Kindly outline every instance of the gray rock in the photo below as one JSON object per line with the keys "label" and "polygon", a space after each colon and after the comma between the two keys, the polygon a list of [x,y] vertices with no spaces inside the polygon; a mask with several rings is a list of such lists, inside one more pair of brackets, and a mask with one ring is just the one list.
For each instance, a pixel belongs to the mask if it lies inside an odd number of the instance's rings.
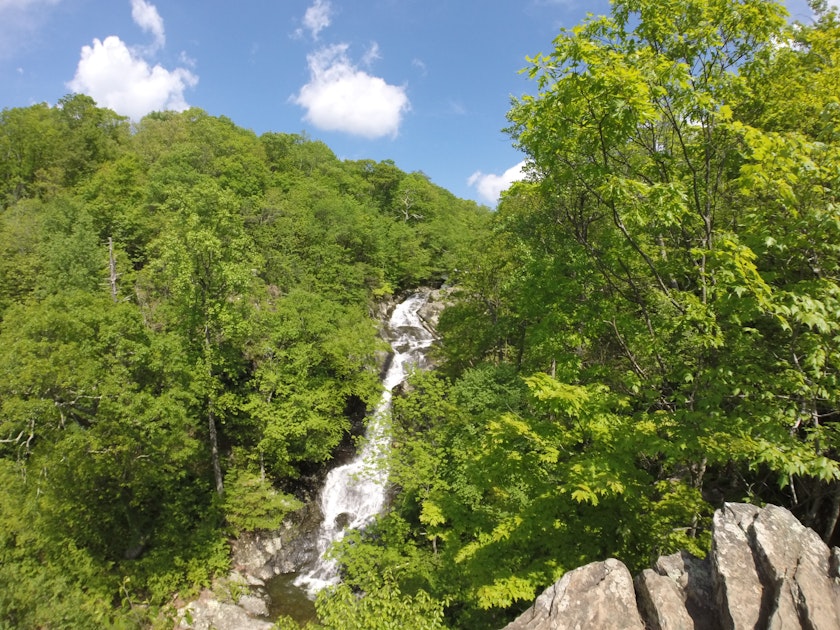
{"label": "gray rock", "polygon": [[309,563],[317,554],[315,537],[321,518],[317,503],[300,510],[287,518],[279,530],[269,532],[263,531],[247,533],[232,543],[232,564],[240,572],[251,578],[265,582],[278,574],[296,572]]}
{"label": "gray rock", "polygon": [[756,517],[750,530],[754,550],[773,596],[769,628],[806,628],[810,630],[835,630],[840,627],[840,615],[837,606],[840,591],[830,578],[830,550],[814,531],[803,526],[789,511],[769,504]]}
{"label": "gray rock", "polygon": [[447,289],[430,290],[427,302],[419,309],[418,314],[426,326],[432,331],[436,330],[440,315],[447,306],[451,303],[450,296],[451,291]]}
{"label": "gray rock", "polygon": [[632,592],[628,588],[629,575],[623,565],[615,560],[591,564],[568,573],[539,597],[531,608],[507,626],[505,630],[531,630],[584,629],[609,630],[645,627],[656,630],[837,630],[840,625],[840,548],[829,549],[814,531],[805,527],[787,510],[771,505],[764,508],[743,504],[726,504],[714,514],[712,526],[712,551],[707,559],[696,558],[684,552],[658,558],[653,570],[645,570],[636,579],[638,606],[646,625],[636,613]]}
{"label": "gray rock", "polygon": [[754,630],[761,627],[760,622],[768,617],[763,610],[764,587],[759,576],[746,533],[747,529],[758,513],[759,508],[750,505],[738,504],[726,504],[723,509],[717,511],[713,518],[712,548],[713,584],[717,609],[720,611],[722,627],[728,630]]}
{"label": "gray rock", "polygon": [[685,605],[685,594],[683,590],[675,580],[659,574],[653,570],[647,568],[635,579],[639,608],[645,619],[650,630],[695,630],[695,625]]}
{"label": "gray rock", "polygon": [[687,612],[693,621],[695,630],[719,630],[720,626],[719,615],[714,606],[714,595],[711,568],[711,563],[709,558],[700,559],[686,552],[680,552],[666,556],[660,557],[654,566],[656,572],[675,581],[681,590]]}
{"label": "gray rock", "polygon": [[189,604],[182,613],[177,629],[182,630],[271,630],[273,624],[264,620],[257,619],[251,616],[241,607],[231,604],[226,604],[213,599],[201,599]]}
{"label": "gray rock", "polygon": [[268,604],[264,598],[253,595],[243,595],[238,600],[237,605],[242,608],[251,615],[255,616],[268,617],[269,615]]}
{"label": "gray rock", "polygon": [[840,580],[840,548],[835,546],[831,548],[830,567],[830,577],[836,581]]}
{"label": "gray rock", "polygon": [[265,581],[248,573],[243,573],[234,569],[228,576],[228,580],[233,583],[243,586],[251,587],[264,588],[265,586]]}
{"label": "gray rock", "polygon": [[588,628],[603,630],[644,630],[645,626],[637,609],[632,577],[626,567],[619,560],[609,559],[602,562],[593,563],[567,573],[557,582],[541,594],[530,609],[508,625],[505,630],[574,630]]}
{"label": "gray rock", "polygon": [[233,542],[232,549],[232,563],[244,574],[255,578],[264,581],[273,576],[273,559],[282,551],[283,531],[265,532],[248,533]]}
{"label": "gray rock", "polygon": [[746,532],[760,512],[762,508],[752,504],[736,503],[725,503],[723,508],[717,512],[722,512],[724,517],[728,520],[737,524],[742,530]]}

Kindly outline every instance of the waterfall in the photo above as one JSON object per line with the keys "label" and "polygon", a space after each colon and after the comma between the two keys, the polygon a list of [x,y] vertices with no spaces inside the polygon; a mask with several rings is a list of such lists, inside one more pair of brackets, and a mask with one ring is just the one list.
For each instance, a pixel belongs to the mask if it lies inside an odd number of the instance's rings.
{"label": "waterfall", "polygon": [[421,320],[418,311],[426,303],[427,295],[416,293],[395,308],[388,323],[387,337],[392,346],[393,356],[383,380],[384,390],[382,398],[375,411],[369,418],[363,447],[352,461],[329,472],[321,493],[320,503],[324,519],[319,529],[317,542],[318,558],[313,568],[296,579],[294,584],[303,588],[312,596],[322,589],[339,581],[336,563],[323,557],[333,543],[340,540],[348,528],[361,529],[371,522],[384,507],[388,474],[385,459],[390,444],[387,423],[393,388],[403,382],[412,367],[423,365],[425,351],[433,344],[434,336]]}

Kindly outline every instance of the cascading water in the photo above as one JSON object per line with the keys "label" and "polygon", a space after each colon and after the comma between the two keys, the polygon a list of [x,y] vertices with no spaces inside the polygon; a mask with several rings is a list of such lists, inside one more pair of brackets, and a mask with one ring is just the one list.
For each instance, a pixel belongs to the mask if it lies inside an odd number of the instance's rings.
{"label": "cascading water", "polygon": [[384,378],[383,397],[369,421],[363,447],[351,462],[330,471],[321,494],[321,507],[324,519],[319,531],[317,544],[318,558],[313,568],[296,579],[294,584],[303,588],[312,596],[327,586],[337,583],[339,579],[335,562],[324,557],[330,546],[342,538],[348,528],[361,529],[380,513],[385,503],[388,471],[385,465],[385,456],[390,445],[386,423],[393,389],[403,382],[412,366],[422,367],[425,351],[433,344],[434,336],[421,320],[418,311],[426,303],[427,295],[416,293],[396,307],[388,323],[388,338],[393,350],[393,357]]}

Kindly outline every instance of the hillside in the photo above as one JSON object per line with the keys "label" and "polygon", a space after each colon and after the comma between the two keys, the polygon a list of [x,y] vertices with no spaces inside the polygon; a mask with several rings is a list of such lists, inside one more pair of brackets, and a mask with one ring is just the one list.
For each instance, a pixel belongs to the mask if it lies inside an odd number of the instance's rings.
{"label": "hillside", "polygon": [[489,211],[435,186],[421,173],[403,173],[393,162],[339,161],[326,145],[294,134],[256,134],[198,110],[150,115],[134,126],[82,95],[70,95],[56,105],[4,110],[0,116],[0,469],[0,619],[10,627],[102,627],[108,619],[141,624],[177,592],[190,593],[228,565],[226,537],[248,530],[274,527],[312,491],[311,482],[379,394],[376,303],[422,283],[442,283],[472,250],[471,240],[486,228]]}
{"label": "hillside", "polygon": [[295,510],[378,396],[376,306],[422,284],[447,284],[449,305],[440,316],[433,371],[415,374],[395,397],[391,415],[390,509],[370,527],[351,534],[335,550],[344,582],[317,601],[320,628],[501,628],[527,609],[538,593],[578,566],[615,557],[637,574],[658,557],[682,550],[703,558],[710,550],[712,514],[727,501],[783,506],[832,546],[840,543],[840,131],[840,19],[821,1],[812,24],[790,24],[783,6],[766,0],[613,0],[611,11],[558,34],[551,51],[528,60],[535,93],[512,100],[507,132],[525,156],[528,178],[505,192],[496,212],[450,195],[419,173],[404,173],[392,162],[339,160],[325,144],[292,134],[256,134],[198,110],[151,114],[135,125],[75,94],[55,105],[3,110],[0,125],[0,627],[41,628],[165,625],[172,607],[228,568],[228,539],[247,531],[276,528]]}

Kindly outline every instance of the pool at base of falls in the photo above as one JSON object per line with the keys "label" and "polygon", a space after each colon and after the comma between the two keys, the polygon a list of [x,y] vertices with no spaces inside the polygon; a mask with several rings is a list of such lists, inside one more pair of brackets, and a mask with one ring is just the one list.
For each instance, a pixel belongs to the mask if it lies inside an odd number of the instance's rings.
{"label": "pool at base of falls", "polygon": [[294,584],[298,573],[291,573],[278,575],[266,581],[266,590],[270,599],[268,608],[270,619],[274,621],[281,617],[286,616],[293,619],[302,626],[308,622],[317,620],[314,602],[310,599],[305,590]]}

